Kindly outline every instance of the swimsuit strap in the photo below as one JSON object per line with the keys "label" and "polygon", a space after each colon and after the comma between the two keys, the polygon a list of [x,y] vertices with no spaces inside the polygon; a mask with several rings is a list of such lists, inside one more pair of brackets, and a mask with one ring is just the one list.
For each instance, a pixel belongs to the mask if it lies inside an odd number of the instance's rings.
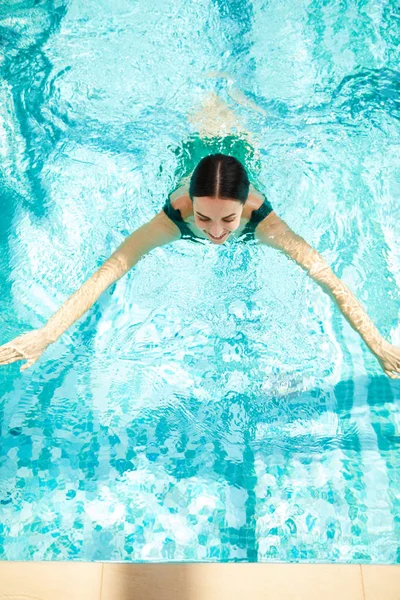
{"label": "swimsuit strap", "polygon": [[251,239],[255,239],[255,230],[258,224],[268,216],[273,210],[272,206],[265,196],[264,198],[264,202],[259,208],[252,211],[251,217],[249,221],[246,225],[242,232],[237,238],[244,241]]}
{"label": "swimsuit strap", "polygon": [[168,217],[177,225],[181,233],[181,239],[190,239],[201,244],[198,240],[202,240],[204,242],[203,238],[195,235],[188,225],[183,219],[180,210],[173,207],[169,197],[168,197],[163,207],[163,210]]}
{"label": "swimsuit strap", "polygon": [[262,205],[257,209],[252,212],[251,218],[249,222],[250,223],[258,224],[260,222],[273,211],[273,208],[269,201],[268,201],[266,197],[264,197],[264,201]]}

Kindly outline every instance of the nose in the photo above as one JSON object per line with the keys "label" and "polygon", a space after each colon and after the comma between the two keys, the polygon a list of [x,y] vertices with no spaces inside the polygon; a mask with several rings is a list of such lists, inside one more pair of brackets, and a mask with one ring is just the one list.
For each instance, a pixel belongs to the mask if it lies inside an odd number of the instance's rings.
{"label": "nose", "polygon": [[214,237],[218,237],[222,235],[225,231],[222,226],[217,226],[210,228],[209,231]]}

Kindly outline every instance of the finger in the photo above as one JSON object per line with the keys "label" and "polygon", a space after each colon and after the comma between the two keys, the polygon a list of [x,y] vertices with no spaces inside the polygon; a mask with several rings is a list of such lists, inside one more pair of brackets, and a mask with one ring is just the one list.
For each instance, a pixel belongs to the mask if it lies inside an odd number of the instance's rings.
{"label": "finger", "polygon": [[17,360],[21,360],[23,354],[10,346],[3,346],[1,347],[0,348],[0,364],[8,364],[17,361]]}
{"label": "finger", "polygon": [[398,379],[400,379],[400,375],[396,375],[392,372],[390,371],[385,371],[385,372],[389,377],[390,378],[393,380]]}
{"label": "finger", "polygon": [[35,363],[37,359],[30,359],[21,367],[20,372],[22,372],[24,371],[30,367]]}
{"label": "finger", "polygon": [[16,352],[16,350],[10,346],[5,346],[5,345],[0,347],[0,358],[6,358],[9,356],[10,356]]}

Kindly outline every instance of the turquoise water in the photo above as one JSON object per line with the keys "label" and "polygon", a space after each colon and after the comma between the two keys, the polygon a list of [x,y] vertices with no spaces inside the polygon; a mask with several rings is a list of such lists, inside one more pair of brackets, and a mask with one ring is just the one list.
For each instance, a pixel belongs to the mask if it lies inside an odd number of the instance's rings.
{"label": "turquoise water", "polygon": [[[0,558],[4,560],[181,561],[400,563],[400,382],[390,380],[329,297],[299,267],[272,249],[251,245],[198,245],[182,241],[154,250],[107,292],[32,368],[20,375],[20,363],[0,368]],[[80,0],[8,1],[0,5],[0,247],[0,343],[41,325],[100,266],[126,235],[155,215],[176,183],[177,146],[194,131],[186,115],[212,89],[223,98],[254,137],[262,157],[262,182],[277,213],[324,256],[336,274],[351,288],[385,338],[399,346],[400,271],[399,18],[397,2],[245,1],[156,2]],[[203,77],[210,71],[228,71],[232,79]],[[243,93],[256,108],[240,103]]]}

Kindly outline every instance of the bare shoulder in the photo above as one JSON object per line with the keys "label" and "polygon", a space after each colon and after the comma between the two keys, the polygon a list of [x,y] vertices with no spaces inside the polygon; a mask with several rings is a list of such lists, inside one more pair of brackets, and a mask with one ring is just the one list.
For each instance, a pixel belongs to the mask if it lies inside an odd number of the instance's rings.
{"label": "bare shoulder", "polygon": [[186,184],[184,184],[172,192],[169,196],[173,208],[180,210],[182,218],[185,220],[189,217],[193,215],[193,205],[189,195],[189,186]]}
{"label": "bare shoulder", "polygon": [[264,197],[251,183],[249,189],[248,197],[244,206],[243,213],[243,218],[250,219],[253,211],[260,208],[264,201]]}

